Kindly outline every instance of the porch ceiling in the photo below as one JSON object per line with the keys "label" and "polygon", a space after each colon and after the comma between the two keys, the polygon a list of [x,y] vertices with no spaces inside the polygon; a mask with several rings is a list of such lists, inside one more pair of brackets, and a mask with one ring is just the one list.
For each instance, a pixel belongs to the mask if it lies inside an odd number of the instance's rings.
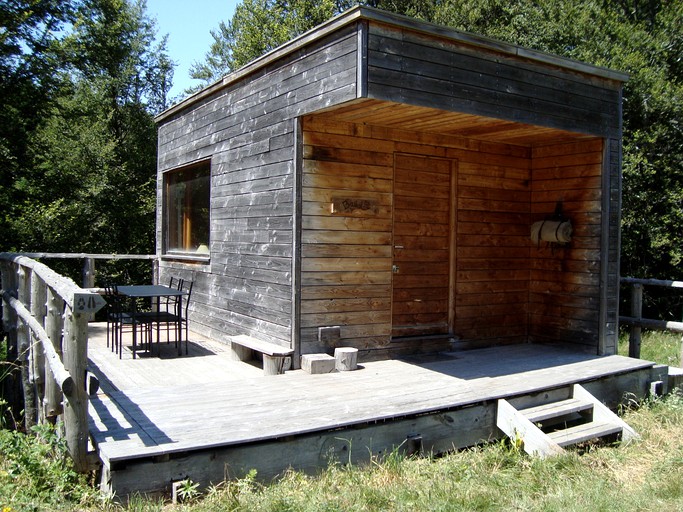
{"label": "porch ceiling", "polygon": [[595,137],[590,135],[533,125],[468,114],[370,99],[362,99],[357,101],[334,108],[317,115],[339,121],[388,127],[396,129],[427,132],[530,147],[565,140],[577,140]]}

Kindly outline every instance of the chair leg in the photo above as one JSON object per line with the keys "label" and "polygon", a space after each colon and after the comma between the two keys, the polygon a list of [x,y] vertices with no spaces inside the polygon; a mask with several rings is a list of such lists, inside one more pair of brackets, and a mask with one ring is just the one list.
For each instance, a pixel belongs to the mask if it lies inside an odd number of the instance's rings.
{"label": "chair leg", "polygon": [[189,341],[189,325],[187,321],[185,323],[185,339],[186,351],[186,355],[190,354],[189,353],[188,343]]}
{"label": "chair leg", "polygon": [[116,347],[116,351],[119,355],[119,359],[122,359],[123,333],[123,328],[121,323],[117,322],[116,327],[116,342],[115,340]]}

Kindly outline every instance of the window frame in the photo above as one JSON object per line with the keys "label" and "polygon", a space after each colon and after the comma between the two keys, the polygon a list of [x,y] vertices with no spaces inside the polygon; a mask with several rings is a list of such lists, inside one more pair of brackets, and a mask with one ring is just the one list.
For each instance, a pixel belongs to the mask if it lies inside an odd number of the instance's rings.
{"label": "window frame", "polygon": [[[161,213],[162,219],[162,258],[169,259],[186,260],[208,262],[210,258],[211,236],[211,209],[212,171],[211,160],[207,159],[183,166],[164,171],[162,175],[162,209]],[[208,209],[208,217],[206,220],[206,243],[199,243],[199,246],[206,245],[206,252],[198,252],[198,250],[171,248],[170,246],[172,237],[170,232],[171,226],[170,218],[171,212],[170,187],[180,181],[172,182],[172,179],[179,174],[185,172],[196,173],[205,173],[208,180],[208,195],[207,199]],[[183,217],[183,223],[185,223],[185,217]],[[184,239],[181,243],[185,244]]]}

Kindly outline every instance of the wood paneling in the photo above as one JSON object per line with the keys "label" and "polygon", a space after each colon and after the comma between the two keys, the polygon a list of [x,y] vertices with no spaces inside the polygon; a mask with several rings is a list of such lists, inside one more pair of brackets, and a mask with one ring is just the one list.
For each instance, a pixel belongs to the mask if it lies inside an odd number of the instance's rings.
{"label": "wood paneling", "polygon": [[[367,349],[385,350],[390,335],[408,334],[398,326],[412,324],[448,325],[447,314],[452,314],[452,335],[465,347],[533,341],[549,341],[595,345],[599,330],[597,308],[600,291],[600,249],[602,140],[585,139],[529,148],[499,144],[464,144],[460,138],[449,139],[423,133],[340,122],[329,113],[304,120],[307,159],[304,165],[304,197],[321,203],[307,209],[304,218],[304,283],[302,312],[316,309],[315,320],[331,326],[361,304],[374,308],[375,313],[357,320],[381,327],[362,337],[340,341]],[[534,246],[530,239],[530,224],[554,213],[558,201],[575,225],[574,238],[569,247]],[[347,194],[375,199],[382,207],[369,218],[356,211],[353,217],[334,217],[328,206],[332,197]],[[456,196],[452,199],[445,175],[452,164],[456,175]],[[321,302],[342,296],[353,302],[334,302],[330,311],[319,311]],[[312,330],[305,337],[310,348],[321,349]],[[449,274],[452,270],[453,304],[449,311]],[[448,213],[453,199],[455,225],[450,225]],[[392,263],[400,266],[399,274],[390,275]],[[383,285],[375,294],[370,281]],[[323,148],[310,148],[308,143],[325,144]],[[386,315],[388,307],[393,311],[390,322]],[[364,189],[364,183],[374,183],[370,190]],[[389,156],[396,168],[392,176]],[[365,293],[361,302],[355,292]],[[315,327],[308,317],[306,326]],[[312,159],[322,154],[326,160]]]}
{"label": "wood paneling", "polygon": [[[234,334],[245,333],[286,346],[292,343],[292,317],[294,176],[295,160],[294,119],[303,113],[320,109],[332,101],[346,101],[356,97],[356,38],[353,28],[348,27],[333,36],[317,41],[311,46],[244,78],[241,82],[215,93],[185,112],[165,120],[159,131],[159,173],[206,156],[211,156],[212,189],[211,208],[211,264],[193,264],[167,260],[161,264],[161,281],[172,275],[195,280],[190,315],[194,330],[223,340]],[[327,226],[332,234],[326,242],[332,244],[346,244],[355,239],[354,233],[365,233],[366,239],[383,241],[382,225],[363,226],[350,223],[346,226]],[[371,174],[363,178],[349,176],[345,186],[371,190],[378,195],[386,194]],[[364,278],[357,277],[363,269],[345,268],[344,278],[352,282],[379,282],[372,276]],[[161,205],[161,188],[157,194]],[[162,247],[160,230],[158,247]]]}
{"label": "wood paneling", "polygon": [[[507,136],[524,139],[534,130],[527,125],[539,125],[551,128],[574,131],[580,123],[580,132],[603,136],[619,132],[619,87],[606,81],[592,81],[568,71],[485,50],[430,37],[419,33],[399,30],[393,27],[370,24],[368,44],[368,97],[378,99],[497,119],[497,124],[452,123],[453,133],[468,137],[495,136],[496,131],[508,132]],[[419,117],[411,123],[416,130],[432,130],[435,123],[443,122],[433,117]]]}
{"label": "wood paneling", "polygon": [[[328,349],[316,340],[318,326],[341,325],[341,343],[379,352],[392,350],[392,325],[401,323],[401,309],[416,322],[442,322],[446,307],[450,334],[467,346],[533,341],[577,341],[607,353],[615,351],[619,236],[620,129],[621,76],[491,42],[473,46],[472,40],[388,18],[360,17],[353,23],[333,25],[251,66],[164,115],[159,128],[159,173],[208,157],[212,158],[211,263],[203,265],[167,260],[161,264],[162,280],[172,274],[196,280],[192,317],[196,329],[226,336],[244,331],[287,346],[300,335],[302,353]],[[567,248],[533,247],[528,236],[531,223],[553,213],[559,201],[575,226],[575,238]],[[442,176],[423,162],[448,162],[453,180],[449,189],[442,187]],[[365,202],[370,208],[334,209],[346,199]],[[400,264],[399,283],[392,280],[392,264]],[[159,207],[157,237],[161,244],[161,211]],[[301,140],[296,123],[303,118]],[[601,313],[595,320],[595,300]],[[161,178],[157,196],[161,205]]]}
{"label": "wood paneling", "polygon": [[[393,166],[393,142],[355,136],[350,129],[345,132],[324,124],[315,124],[311,118],[306,118],[303,125],[304,158],[302,184],[303,211],[302,226],[302,288],[301,297],[302,353],[320,350],[317,338],[317,327],[340,325],[344,344],[367,348],[384,344],[375,337],[387,334],[391,324],[391,269]],[[369,201],[377,207],[368,210],[356,209],[341,212],[333,211],[333,201],[340,198]]]}
{"label": "wood paneling", "polygon": [[[445,333],[477,344],[512,343],[526,339],[528,328],[529,231],[531,188],[531,150],[514,146],[470,141],[404,130],[387,130],[379,126],[340,122],[330,113],[304,119],[304,200],[310,205],[304,209],[302,311],[306,328],[302,333],[303,351],[326,349],[318,343],[315,326],[333,325],[339,320],[363,322],[356,326],[342,324],[341,343],[379,352],[390,346],[391,335]],[[381,208],[372,214],[356,212],[351,216],[334,216],[329,205],[332,198],[343,194],[375,199]],[[362,304],[373,308],[374,314],[355,319],[350,314]],[[399,266],[399,274],[391,274],[392,263]],[[374,190],[363,189],[370,177]],[[330,311],[321,306],[329,300]],[[416,330],[405,328],[412,325],[422,326]],[[382,285],[373,288],[371,279]],[[401,350],[409,347],[402,341]]]}
{"label": "wood paneling", "polygon": [[584,141],[549,145],[533,149],[532,172],[532,222],[553,214],[557,205],[561,205],[563,215],[572,220],[574,231],[572,242],[567,246],[550,247],[542,242],[538,247],[532,247],[531,256],[529,310],[530,340],[539,342],[560,341],[584,345],[597,351],[600,328],[599,320],[601,285],[600,263],[601,259],[601,219],[603,142],[599,139]]}
{"label": "wood paneling", "polygon": [[451,232],[451,197],[453,160],[413,154],[395,153],[394,161],[393,281],[392,320],[392,333],[394,337],[439,334],[449,335],[449,292],[451,268],[450,254]]}

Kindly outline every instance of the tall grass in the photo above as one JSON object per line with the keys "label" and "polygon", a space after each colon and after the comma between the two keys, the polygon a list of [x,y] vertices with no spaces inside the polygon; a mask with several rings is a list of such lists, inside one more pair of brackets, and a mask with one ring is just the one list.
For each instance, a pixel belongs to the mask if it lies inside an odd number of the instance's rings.
{"label": "tall grass", "polygon": [[315,478],[291,471],[278,484],[261,485],[249,479],[212,489],[209,494],[192,506],[186,506],[182,510],[199,511],[233,510],[238,511],[558,511],[614,511],[683,510],[683,398],[676,393],[664,399],[650,402],[638,410],[627,412],[626,418],[642,436],[642,440],[623,446],[589,447],[581,456],[576,452],[544,460],[529,457],[505,442],[458,452],[436,459],[405,459],[395,454],[365,467],[334,465]]}
{"label": "tall grass", "polygon": [[[681,367],[681,345],[682,335],[679,333],[660,331],[652,331],[644,330],[642,334],[640,358],[645,360],[676,367]],[[619,340],[619,346],[618,350],[619,354],[628,356],[629,352],[629,332],[625,328],[620,335]]]}
{"label": "tall grass", "polygon": [[530,457],[506,442],[456,452],[440,458],[406,458],[396,453],[363,467],[334,464],[317,476],[308,476],[291,470],[277,482],[269,484],[259,483],[256,475],[220,485],[188,497],[189,503],[177,505],[136,497],[124,506],[104,501],[84,480],[73,473],[66,459],[58,457],[55,441],[44,435],[29,439],[30,446],[19,446],[16,439],[8,441],[4,431],[0,438],[0,511],[34,510],[188,511],[489,511],[617,511],[621,512],[683,510],[683,395],[675,393],[664,398],[650,401],[638,409],[626,411],[625,418],[642,436],[641,440],[622,446],[587,446],[581,454],[569,450],[565,455],[544,460]]}
{"label": "tall grass", "polygon": [[[641,436],[640,440],[623,446],[589,445],[580,453],[570,450],[564,455],[543,460],[530,457],[506,442],[498,443],[455,452],[443,457],[406,458],[396,453],[365,466],[334,464],[315,477],[290,470],[277,482],[266,484],[259,482],[255,473],[241,480],[225,483],[200,492],[188,481],[186,503],[177,505],[135,496],[123,506],[104,500],[83,477],[74,473],[57,438],[48,431],[38,431],[34,437],[0,430],[0,511],[47,510],[97,510],[154,512],[261,511],[540,511],[583,512],[587,510],[611,512],[683,510],[683,394],[676,392],[664,398],[650,400],[637,409],[625,411],[625,419]],[[657,333],[645,333],[641,357],[662,363],[679,365],[680,336]],[[627,335],[620,342],[620,352],[628,354]]]}

